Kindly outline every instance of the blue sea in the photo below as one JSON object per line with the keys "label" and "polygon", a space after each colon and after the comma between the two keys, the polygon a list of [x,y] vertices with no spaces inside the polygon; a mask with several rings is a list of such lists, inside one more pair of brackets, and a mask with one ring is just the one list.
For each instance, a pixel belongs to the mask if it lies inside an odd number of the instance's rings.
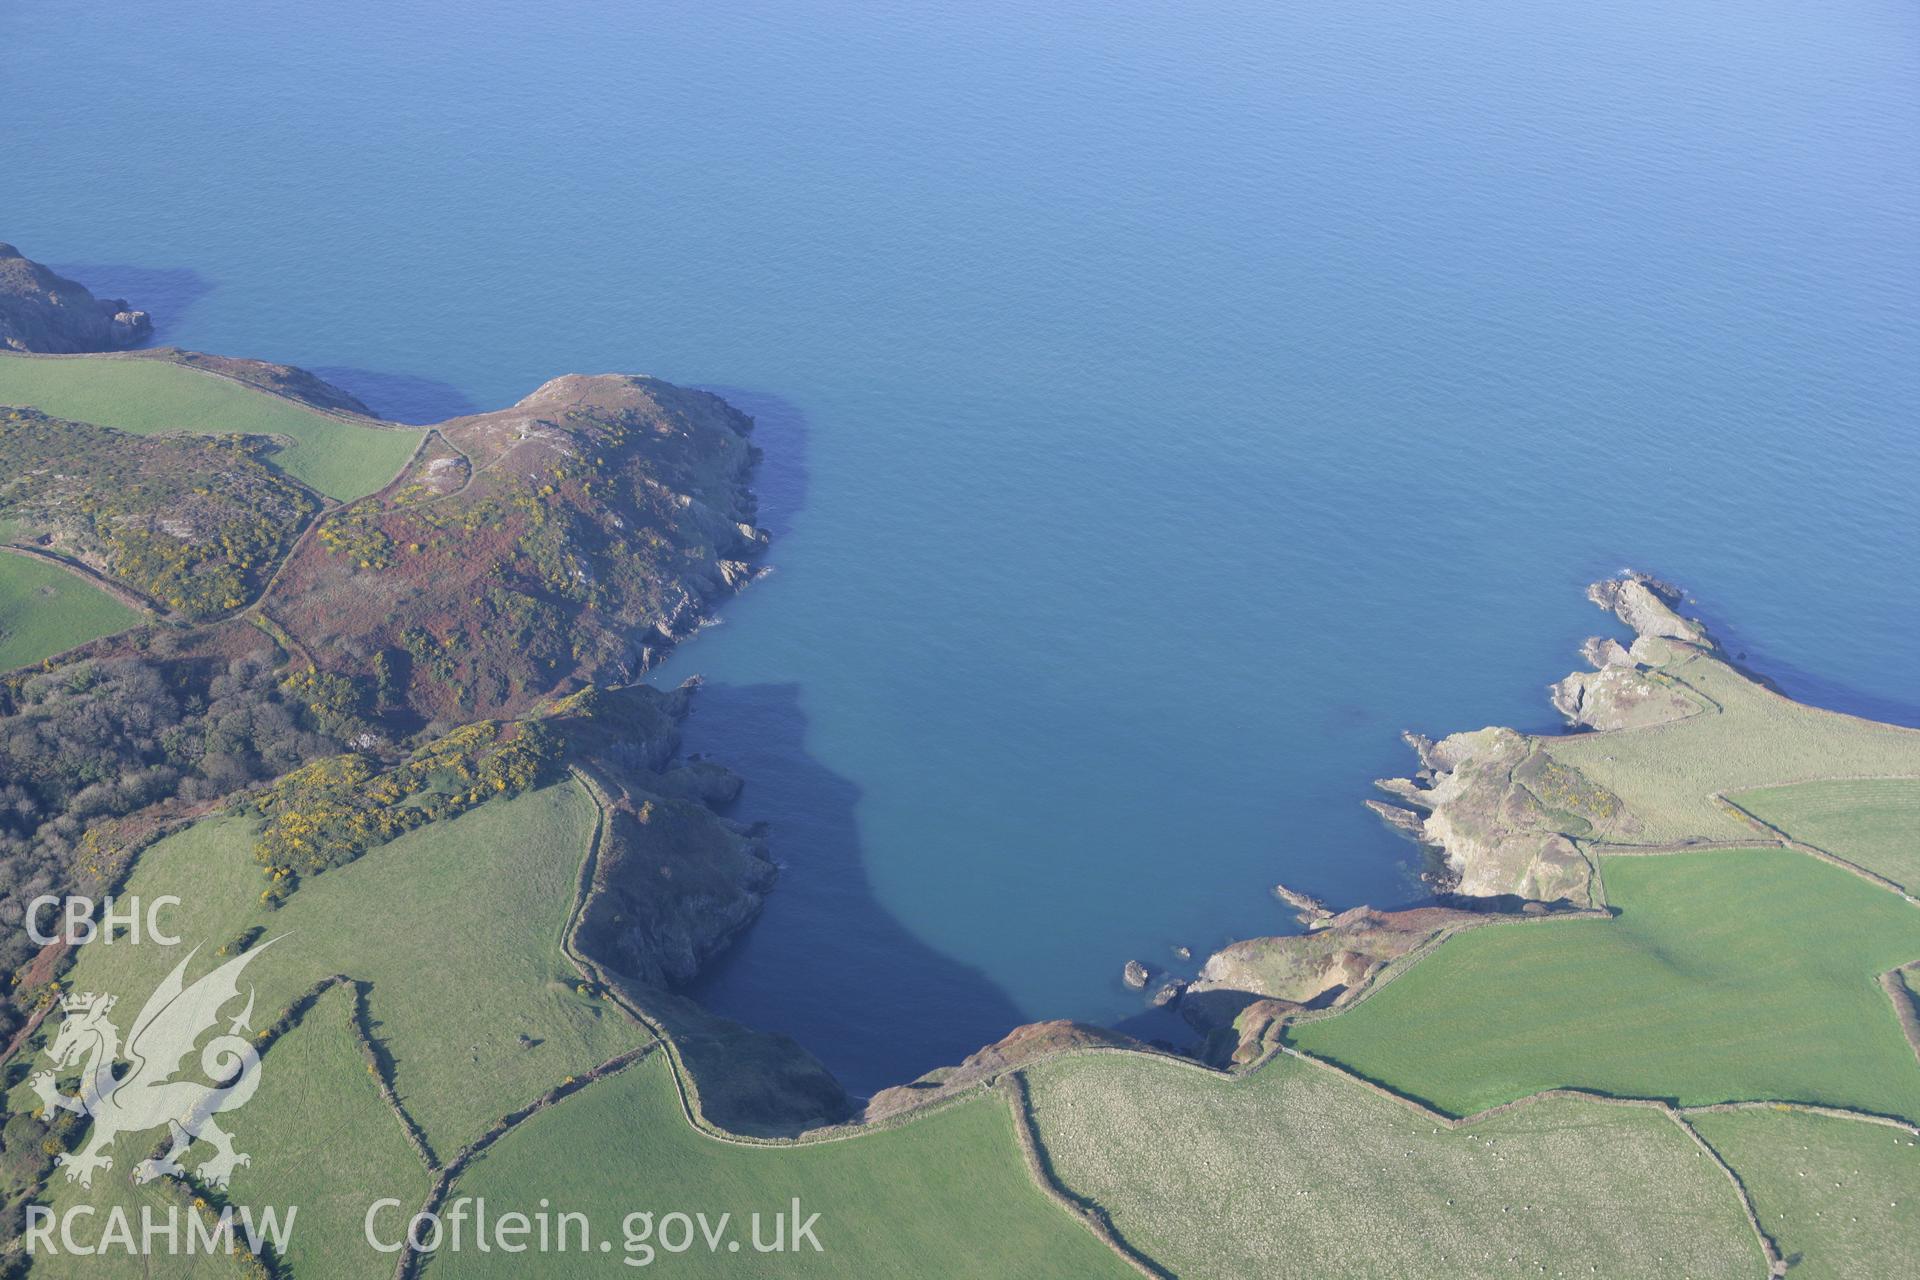
{"label": "blue sea", "polygon": [[1373,778],[1409,767],[1399,732],[1553,724],[1543,693],[1604,621],[1580,596],[1587,580],[1633,565],[1683,582],[1733,650],[1804,699],[1920,724],[1920,11],[1908,0],[1343,0],[1339,3],[432,3],[104,2],[0,6],[0,237],[156,312],[163,342],[314,366],[391,415],[419,421],[510,402],[561,371],[640,371],[723,390],[758,416],[773,572],[658,674],[708,680],[688,741],[750,777],[740,816],[768,820],[784,876],[760,923],[696,990],[717,1011],[794,1035],[863,1092],[957,1058],[1023,1020],[1063,1016],[1154,1029],[1120,967],[1292,927],[1268,889],[1279,879],[1342,905],[1416,900],[1415,855],[1361,808]]}

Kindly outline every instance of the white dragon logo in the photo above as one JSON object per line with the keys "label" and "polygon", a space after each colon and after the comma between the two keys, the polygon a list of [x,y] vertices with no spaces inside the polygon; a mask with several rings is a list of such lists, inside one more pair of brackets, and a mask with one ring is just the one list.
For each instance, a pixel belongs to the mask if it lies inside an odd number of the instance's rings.
{"label": "white dragon logo", "polygon": [[[252,949],[187,986],[182,977],[197,948],[151,994],[134,1023],[122,1054],[118,1030],[108,1018],[116,998],[83,992],[62,998],[63,1023],[46,1054],[60,1071],[85,1060],[79,1094],[59,1094],[54,1070],[43,1070],[32,1078],[31,1087],[47,1108],[87,1115],[93,1123],[84,1149],[56,1157],[69,1179],[89,1188],[95,1169],[112,1169],[110,1150],[118,1135],[167,1126],[173,1143],[164,1156],[141,1160],[133,1170],[140,1184],[161,1176],[181,1177],[186,1171],[178,1160],[196,1138],[216,1148],[200,1165],[195,1176],[215,1188],[225,1188],[237,1167],[250,1163],[250,1157],[235,1150],[232,1137],[215,1123],[214,1115],[243,1106],[258,1088],[260,1057],[245,1035],[255,999],[250,988],[245,1008],[200,1053],[201,1069],[218,1085],[173,1079],[203,1033],[218,1022],[221,1007],[238,996],[239,974],[271,941]],[[132,1069],[116,1079],[115,1065],[123,1055]]]}

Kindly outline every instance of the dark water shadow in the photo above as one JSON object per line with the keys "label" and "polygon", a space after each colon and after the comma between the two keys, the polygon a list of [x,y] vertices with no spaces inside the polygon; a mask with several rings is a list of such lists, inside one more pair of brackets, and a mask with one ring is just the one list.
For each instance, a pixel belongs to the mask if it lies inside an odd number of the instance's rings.
{"label": "dark water shadow", "polygon": [[132,307],[149,312],[154,330],[147,345],[171,345],[192,306],[213,291],[215,283],[191,268],[141,266],[128,264],[59,264],[52,267],[59,274],[82,284],[99,299],[123,299]]}
{"label": "dark water shadow", "polygon": [[389,421],[419,425],[436,423],[452,418],[477,413],[482,410],[463,391],[449,383],[420,376],[350,367],[315,366],[311,372],[357,397],[380,417]]}
{"label": "dark water shadow", "polygon": [[698,389],[716,394],[756,420],[752,439],[764,455],[755,470],[752,486],[760,502],[755,522],[777,540],[791,531],[795,517],[805,506],[809,480],[807,458],[810,430],[806,417],[796,405],[773,394],[725,386],[703,386]]}
{"label": "dark water shadow", "polygon": [[[1176,1052],[1194,1052],[1200,1047],[1201,1038],[1188,1023],[1176,1003],[1158,1007],[1148,1006],[1137,1013],[1112,1024],[1110,1029],[1145,1043]],[[1218,991],[1191,998],[1213,1006],[1223,1001],[1236,1005],[1224,1018],[1215,1007],[1209,1011],[1225,1023],[1230,1023],[1237,1009],[1259,998],[1242,992]]]}
{"label": "dark water shadow", "polygon": [[876,900],[866,874],[857,813],[860,789],[809,755],[799,687],[791,684],[714,685],[702,688],[683,730],[685,751],[718,757],[747,778],[747,788],[730,817],[769,823],[770,851],[784,868],[759,920],[685,992],[713,1012],[756,1028],[789,1034],[823,1061],[853,1094],[864,1095],[959,1060],[1027,1019],[1008,996],[980,972],[927,946]]}

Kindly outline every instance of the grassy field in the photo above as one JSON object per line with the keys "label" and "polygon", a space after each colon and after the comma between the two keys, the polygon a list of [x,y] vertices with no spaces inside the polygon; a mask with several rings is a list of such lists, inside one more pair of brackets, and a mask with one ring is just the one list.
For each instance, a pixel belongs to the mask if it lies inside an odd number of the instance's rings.
{"label": "grassy field", "polygon": [[386,1280],[392,1266],[364,1246],[363,1219],[369,1202],[378,1195],[393,1195],[416,1207],[423,1201],[431,1180],[392,1111],[380,1095],[350,1028],[352,992],[336,987],[310,1009],[301,1025],[268,1052],[259,1092],[235,1118],[236,1133],[244,1121],[245,1146],[257,1159],[236,1174],[229,1192],[234,1204],[299,1206],[298,1223],[285,1259],[302,1280]]}
{"label": "grassy field", "polygon": [[1298,1026],[1291,1034],[1300,1047],[1456,1115],[1543,1090],[1567,1085],[1627,1096],[1676,1098],[1684,1105],[1751,1098],[1818,1102],[1920,1119],[1920,1067],[1875,976],[1920,955],[1920,913],[1897,896],[1804,854],[1778,849],[1602,859],[1602,871],[1617,918],[1492,925],[1461,934],[1343,1015]]}
{"label": "grassy field", "polygon": [[1798,1112],[1745,1110],[1692,1116],[1694,1127],[1738,1173],[1754,1202],[1760,1221],[1787,1261],[1791,1280],[1837,1280],[1920,1275],[1920,1140],[1889,1128]]}
{"label": "grassy field", "polygon": [[1920,777],[1822,781],[1743,792],[1731,798],[1744,808],[1798,840],[1849,860],[1914,892],[1920,889]]}
{"label": "grassy field", "polygon": [[1645,840],[1738,839],[1751,834],[1747,825],[1712,802],[1713,793],[1741,791],[1825,776],[1920,775],[1920,732],[1845,716],[1796,703],[1766,690],[1717,659],[1691,654],[1662,669],[1721,708],[1676,722],[1615,732],[1579,734],[1540,740],[1551,755],[1618,796],[1641,823]]}
{"label": "grassy field", "polygon": [[[417,830],[309,882],[279,911],[265,911],[257,897],[266,881],[252,855],[253,822],[240,818],[212,818],[147,850],[123,892],[148,898],[174,892],[185,900],[165,918],[187,946],[202,945],[188,977],[214,967],[214,949],[257,925],[278,939],[245,973],[259,991],[256,1025],[263,1025],[315,982],[338,972],[369,983],[374,1033],[392,1056],[394,1088],[436,1148],[450,1153],[506,1113],[542,1094],[565,1076],[580,1073],[650,1038],[603,1000],[580,994],[558,944],[595,812],[577,784],[567,781]],[[180,948],[94,945],[85,949],[69,988],[116,993],[134,1004],[185,954]]]}
{"label": "grassy field", "polygon": [[[1134,1274],[1111,1252],[1039,1191],[1025,1172],[1007,1105],[999,1096],[983,1096],[900,1128],[840,1142],[781,1148],[752,1148],[718,1142],[695,1133],[682,1118],[665,1059],[657,1054],[535,1116],[493,1148],[455,1184],[453,1195],[485,1196],[490,1212],[533,1211],[543,1196],[554,1209],[588,1213],[598,1239],[612,1239],[611,1252],[546,1259],[538,1273],[581,1277],[627,1275],[621,1222],[632,1211],[707,1213],[710,1222],[730,1212],[730,1234],[742,1247],[710,1254],[696,1231],[691,1252],[657,1255],[660,1270],[679,1276],[1121,1277]],[[751,1248],[751,1214],[762,1213],[762,1240],[771,1242],[771,1214],[784,1213],[797,1195],[806,1215],[821,1214],[815,1232],[823,1251],[756,1254]],[[469,1251],[440,1254],[426,1270],[432,1280],[524,1275],[537,1271],[525,1258]]]}
{"label": "grassy field", "polygon": [[1090,1055],[1049,1061],[1030,1071],[1037,1126],[1057,1174],[1073,1192],[1106,1208],[1122,1236],[1180,1276],[1396,1277],[1554,1275],[1753,1277],[1764,1273],[1764,1259],[1729,1183],[1677,1126],[1657,1112],[1584,1101],[1549,1101],[1451,1131],[1353,1082],[1295,1059],[1276,1059],[1243,1080],[1230,1081],[1139,1057]]}
{"label": "grassy field", "polygon": [[[391,1059],[396,1094],[442,1159],[566,1079],[651,1040],[612,1005],[576,989],[559,944],[594,815],[590,799],[570,780],[402,836],[305,883],[277,912],[262,907],[251,819],[210,818],[148,849],[122,893],[148,899],[173,892],[185,900],[164,918],[186,947],[98,943],[83,951],[68,988],[118,994],[130,1018],[158,979],[198,943],[189,978],[218,964],[215,948],[257,926],[267,931],[243,984],[258,989],[254,1027],[269,1026],[294,997],[336,972],[366,983],[372,1035]],[[540,1201],[587,1209],[615,1234],[630,1209],[734,1211],[744,1241],[748,1214],[786,1209],[795,1194],[820,1213],[824,1254],[671,1259],[681,1271],[798,1274],[1049,1275],[1128,1275],[1118,1258],[1042,1194],[1027,1175],[1004,1101],[989,1095],[905,1128],[819,1146],[772,1150],[721,1143],[694,1132],[681,1113],[663,1055],[562,1100],[515,1130],[464,1176],[457,1194],[485,1194],[496,1207]],[[301,1206],[288,1263],[302,1279],[389,1276],[394,1261],[363,1244],[362,1217],[374,1198],[396,1196],[413,1211],[427,1178],[349,1030],[350,991],[334,987],[265,1050],[259,1095],[225,1122],[254,1161],[234,1177],[233,1202]],[[54,1207],[165,1204],[154,1188],[132,1188],[123,1175],[158,1135],[121,1138],[114,1167],[86,1191],[54,1174],[47,1198]],[[472,1253],[436,1262],[432,1274],[462,1275],[525,1260]],[[45,1259],[35,1274],[114,1274],[117,1261]],[[8,1099],[16,1110],[36,1106],[24,1083]],[[619,1252],[587,1261],[623,1275]]]}
{"label": "grassy field", "polygon": [[346,502],[387,485],[411,454],[422,434],[417,430],[364,427],[307,408],[291,400],[208,373],[160,360],[101,357],[38,358],[0,355],[0,404],[37,407],[45,413],[144,434],[167,431],[241,432],[273,435],[285,441],[270,457],[273,464],[320,493]]}
{"label": "grassy field", "polygon": [[23,556],[0,552],[0,672],[31,664],[83,642],[133,626],[142,615],[78,576],[57,567]]}
{"label": "grassy field", "polygon": [[[364,1245],[363,1219],[368,1203],[378,1195],[396,1195],[416,1207],[424,1198],[430,1179],[368,1075],[349,1027],[351,993],[337,987],[311,1009],[303,1023],[271,1048],[263,1061],[259,1093],[227,1123],[240,1148],[255,1159],[236,1173],[228,1195],[234,1205],[298,1207],[285,1261],[301,1280],[381,1280],[392,1275],[392,1262]],[[56,1181],[56,1204],[124,1205],[132,1215],[148,1204],[165,1213],[159,1186],[133,1189],[121,1172],[129,1166],[116,1160],[116,1170],[99,1178],[90,1194]],[[36,1261],[34,1277],[146,1273],[138,1262],[61,1256]],[[209,1274],[239,1276],[239,1268],[218,1264],[205,1268]],[[168,1256],[166,1275],[188,1260]]]}

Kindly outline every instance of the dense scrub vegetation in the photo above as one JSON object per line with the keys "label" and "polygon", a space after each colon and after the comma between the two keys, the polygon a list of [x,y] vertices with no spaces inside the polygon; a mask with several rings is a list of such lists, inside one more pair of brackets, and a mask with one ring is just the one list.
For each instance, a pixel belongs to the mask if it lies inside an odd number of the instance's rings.
{"label": "dense scrub vegetation", "polygon": [[270,902],[283,901],[298,885],[300,879],[352,861],[374,847],[425,824],[451,817],[491,798],[515,796],[554,777],[562,754],[561,740],[541,723],[516,724],[487,721],[467,725],[423,747],[403,765],[383,772],[367,754],[348,753],[313,762],[282,777],[255,798],[251,808],[267,819],[254,849],[270,880],[261,897]]}
{"label": "dense scrub vegetation", "polygon": [[238,608],[252,599],[318,503],[311,494],[260,461],[266,441],[252,436],[136,436],[104,427],[55,419],[33,410],[11,409],[0,415],[0,517],[10,521],[16,539],[27,533],[49,539],[53,549],[105,571],[165,607],[196,619]]}
{"label": "dense scrub vegetation", "polygon": [[221,662],[129,657],[84,661],[0,683],[0,964],[17,965],[31,947],[20,921],[27,900],[77,883],[97,884],[111,876],[133,835],[114,822],[164,801],[207,802],[341,748],[285,690],[271,659],[262,652]]}

